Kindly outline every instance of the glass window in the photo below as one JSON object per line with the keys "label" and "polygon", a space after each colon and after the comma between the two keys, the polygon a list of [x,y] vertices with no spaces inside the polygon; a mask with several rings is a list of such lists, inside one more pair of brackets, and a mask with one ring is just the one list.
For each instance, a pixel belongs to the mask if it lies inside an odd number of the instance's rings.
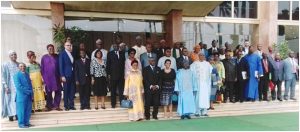
{"label": "glass window", "polygon": [[278,25],[278,43],[282,42],[283,40],[287,40],[288,42],[289,48],[295,52],[298,52],[299,50],[299,26],[283,25]]}
{"label": "glass window", "polygon": [[231,17],[231,1],[225,1],[218,6],[211,12],[207,15],[209,16],[224,17]]}
{"label": "glass window", "polygon": [[278,19],[281,20],[289,20],[290,6],[290,2],[288,1],[278,1]]}
{"label": "glass window", "polygon": [[11,7],[11,1],[1,1],[1,7]]}
{"label": "glass window", "polygon": [[293,1],[292,4],[292,20],[299,20],[299,1]]}
{"label": "glass window", "polygon": [[186,47],[190,50],[192,50],[194,46],[200,42],[202,42],[207,45],[208,49],[209,47],[210,49],[212,40],[217,40],[220,47],[221,46],[222,46],[227,42],[232,45],[232,49],[239,44],[242,44],[245,40],[249,40],[251,42],[256,32],[255,29],[256,29],[258,25],[250,24],[244,24],[222,23],[218,23],[196,22],[183,22],[183,40],[186,44]]}
{"label": "glass window", "polygon": [[235,1],[234,4],[234,17],[239,18],[257,18],[257,1]]}
{"label": "glass window", "polygon": [[28,62],[28,60],[26,54],[27,51],[31,50],[35,52],[37,57],[37,61],[40,62],[41,56],[47,53],[46,45],[47,45],[53,42],[52,39],[52,22],[50,17],[39,16],[31,15],[14,15],[2,14],[1,25],[2,26],[1,31],[1,42],[2,50],[3,52],[1,53],[2,57],[2,62],[5,61],[9,60],[7,53],[8,50],[15,50],[17,53],[19,62]]}

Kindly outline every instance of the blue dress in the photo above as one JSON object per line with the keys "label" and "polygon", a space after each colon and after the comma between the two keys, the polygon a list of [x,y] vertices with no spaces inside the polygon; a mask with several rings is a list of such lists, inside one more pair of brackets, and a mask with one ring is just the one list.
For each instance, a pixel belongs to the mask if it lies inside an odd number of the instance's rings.
{"label": "blue dress", "polygon": [[33,93],[31,81],[29,77],[29,74],[25,72],[26,73],[24,73],[20,71],[16,73],[14,77],[14,81],[16,88],[16,106],[17,110],[18,122],[19,127],[22,127],[27,126],[30,124],[29,122],[31,114],[32,107],[32,103]]}

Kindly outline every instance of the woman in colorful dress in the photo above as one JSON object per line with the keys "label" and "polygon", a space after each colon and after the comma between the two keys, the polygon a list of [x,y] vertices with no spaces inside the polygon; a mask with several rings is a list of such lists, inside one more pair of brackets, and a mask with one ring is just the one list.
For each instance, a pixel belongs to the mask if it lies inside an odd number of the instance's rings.
{"label": "woman in colorful dress", "polygon": [[46,105],[45,96],[44,91],[42,78],[40,65],[36,62],[36,57],[34,52],[32,51],[28,51],[27,54],[28,59],[30,64],[29,64],[26,69],[27,73],[29,73],[33,89],[34,97],[34,101],[32,105],[33,105],[32,109],[35,111],[46,111],[45,107]]}
{"label": "woman in colorful dress", "polygon": [[139,121],[143,120],[144,116],[144,108],[143,93],[144,95],[143,79],[142,74],[138,67],[138,63],[139,64],[137,60],[133,60],[131,63],[132,68],[128,71],[127,76],[125,80],[124,92],[123,94],[127,99],[132,101],[133,105],[133,108],[131,108],[128,110],[129,116],[129,120],[134,121]]}
{"label": "woman in colorful dress", "polygon": [[[164,106],[164,117],[167,118],[172,118],[172,96],[174,92],[175,83],[176,75],[175,70],[170,67],[171,65],[171,60],[167,59],[164,64],[165,66],[165,67],[161,72],[161,85],[159,86],[162,86],[160,100],[162,106]],[[170,110],[169,111],[169,112],[166,111]]]}

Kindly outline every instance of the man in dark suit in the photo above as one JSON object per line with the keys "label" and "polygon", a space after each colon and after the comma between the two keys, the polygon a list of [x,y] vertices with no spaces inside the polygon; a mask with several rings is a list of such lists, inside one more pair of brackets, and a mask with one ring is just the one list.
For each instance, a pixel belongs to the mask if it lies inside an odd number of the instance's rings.
{"label": "man in dark suit", "polygon": [[187,61],[187,63],[188,61],[190,66],[192,63],[192,59],[188,56],[188,52],[187,48],[184,47],[182,50],[182,56],[180,56],[176,61],[177,67],[178,69],[185,68],[183,66],[183,62]]}
{"label": "man in dark suit", "polygon": [[271,61],[268,58],[268,57],[266,53],[262,53],[262,57],[261,62],[263,71],[263,75],[264,76],[260,77],[259,86],[259,100],[269,101],[269,100],[267,95],[269,87],[270,75],[271,74],[273,69]]}
{"label": "man in dark suit", "polygon": [[80,101],[81,107],[80,108],[81,110],[86,109],[90,109],[90,89],[91,85],[90,66],[90,59],[86,58],[86,54],[84,50],[82,50],[78,53],[80,53],[80,59],[76,60],[75,65],[75,75],[76,85],[80,86],[79,87],[79,91]]}
{"label": "man in dark suit", "polygon": [[150,105],[153,104],[153,110],[152,115],[153,119],[159,119],[157,118],[159,103],[160,98],[159,95],[161,87],[159,86],[160,82],[160,68],[156,66],[156,62],[154,58],[149,58],[149,61],[150,65],[144,68],[143,71],[143,80],[145,95],[145,114],[146,120],[150,120]]}
{"label": "man in dark suit", "polygon": [[237,81],[236,86],[237,84],[236,93],[236,100],[234,101],[240,101],[240,103],[244,103],[243,102],[245,99],[244,93],[245,89],[246,82],[249,78],[249,66],[247,61],[243,56],[242,58],[243,54],[243,51],[238,51],[236,60],[237,62],[237,68],[236,66],[237,70],[236,69],[237,73]]}
{"label": "man in dark suit", "polygon": [[[283,79],[283,62],[280,58],[280,54],[278,53],[276,53],[275,56],[275,60],[273,62],[273,67],[274,69],[272,73],[272,81],[274,84],[274,89],[271,90],[272,100],[275,100],[276,98],[276,96],[279,101],[282,101],[281,88],[282,83]],[[277,85],[277,96],[276,93],[275,88]]]}
{"label": "man in dark suit", "polygon": [[109,52],[107,56],[107,62],[106,71],[110,82],[111,100],[111,104],[112,108],[115,108],[116,102],[116,90],[118,89],[120,104],[123,99],[124,83],[124,75],[125,59],[125,55],[123,51],[119,51],[119,47],[117,44],[113,44],[113,48],[114,50]]}
{"label": "man in dark suit", "polygon": [[147,45],[146,43],[146,48],[147,52],[146,52],[142,54],[141,53],[140,60],[141,63],[143,69],[144,68],[148,66],[149,66],[149,58],[154,58],[157,63],[157,54],[153,52],[152,51],[152,45],[148,43]]}
{"label": "man in dark suit", "polygon": [[74,106],[74,98],[75,90],[74,71],[73,67],[74,59],[72,53],[71,55],[72,50],[72,46],[71,42],[67,41],[64,45],[64,47],[65,49],[61,51],[61,52],[59,55],[59,68],[61,79],[63,83],[64,93],[63,91],[64,102],[64,106],[66,111],[70,110],[68,109],[75,110],[76,110]]}
{"label": "man in dark suit", "polygon": [[234,86],[237,80],[237,71],[236,65],[237,67],[237,63],[236,59],[232,58],[230,52],[228,51],[226,51],[225,58],[223,61],[225,72],[225,86],[226,84],[225,93],[224,102],[226,102],[228,97],[229,97],[230,102],[235,102],[234,97],[235,93]]}
{"label": "man in dark suit", "polygon": [[212,42],[212,47],[208,49],[208,52],[209,56],[213,55],[214,53],[218,53],[221,51],[219,50],[221,49],[217,48],[216,44],[217,46],[217,42],[218,41],[214,40]]}
{"label": "man in dark suit", "polygon": [[156,44],[154,49],[153,52],[157,54],[157,60],[158,60],[162,57],[163,57],[165,52],[164,51],[164,50],[166,46],[166,41],[163,39],[162,39],[159,44]]}

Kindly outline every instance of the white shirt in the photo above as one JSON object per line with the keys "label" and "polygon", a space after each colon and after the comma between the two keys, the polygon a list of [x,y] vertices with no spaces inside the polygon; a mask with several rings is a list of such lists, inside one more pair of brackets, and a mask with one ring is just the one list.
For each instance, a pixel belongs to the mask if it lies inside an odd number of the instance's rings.
{"label": "white shirt", "polygon": [[74,61],[74,59],[72,55],[69,51],[65,49],[66,52],[68,56],[71,61],[72,64]]}
{"label": "white shirt", "polygon": [[[103,49],[99,50],[102,52],[102,58],[105,63],[107,59],[107,52],[108,54],[107,50]],[[97,49],[93,51],[91,55],[91,60],[95,59],[95,57],[94,56]]]}
{"label": "white shirt", "polygon": [[131,48],[134,48],[136,51],[135,58],[139,60],[140,59],[140,55],[146,52],[147,52],[146,47],[142,45],[139,47],[136,45]]}

